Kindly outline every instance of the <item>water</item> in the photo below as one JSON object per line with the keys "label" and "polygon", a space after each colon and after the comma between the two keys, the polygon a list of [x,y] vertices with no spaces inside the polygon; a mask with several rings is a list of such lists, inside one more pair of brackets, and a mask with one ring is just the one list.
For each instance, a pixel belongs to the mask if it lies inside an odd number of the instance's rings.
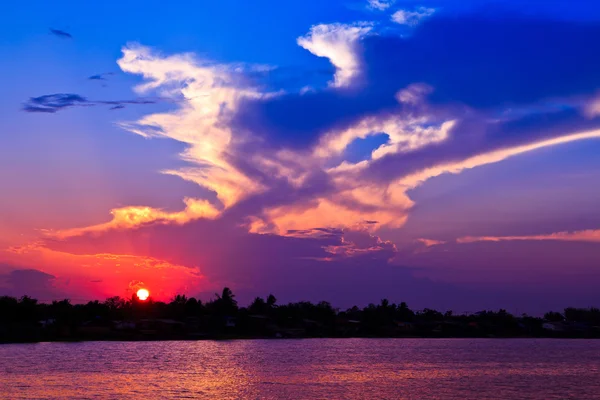
{"label": "water", "polygon": [[209,398],[216,399],[404,399],[566,399],[600,399],[600,341],[574,340],[515,340],[333,339],[273,340],[173,342],[103,342],[0,345],[0,399],[108,399]]}

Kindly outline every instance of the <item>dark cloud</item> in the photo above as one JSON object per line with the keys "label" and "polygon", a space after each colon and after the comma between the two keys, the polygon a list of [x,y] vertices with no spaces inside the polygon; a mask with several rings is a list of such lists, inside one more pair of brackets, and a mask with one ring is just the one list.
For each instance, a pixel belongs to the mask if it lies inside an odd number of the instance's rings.
{"label": "dark cloud", "polygon": [[64,39],[72,39],[72,35],[66,31],[54,29],[50,28],[49,30],[51,34]]}
{"label": "dark cloud", "polygon": [[475,108],[480,108],[528,104],[544,98],[585,94],[600,86],[600,77],[596,72],[600,66],[600,54],[590,51],[590,44],[600,39],[600,24],[538,19],[500,14],[496,17],[487,15],[481,16],[434,17],[424,23],[409,38],[393,37],[373,37],[365,39],[366,78],[371,86],[393,91],[415,82],[424,82],[435,88],[430,100],[438,103],[459,102]]}
{"label": "dark cloud", "polygon": [[257,100],[247,99],[241,103],[239,110],[230,123],[234,128],[242,131],[248,130],[257,135],[267,135],[274,145],[300,147],[312,144],[325,132],[335,127],[347,127],[363,116],[397,108],[397,102],[393,94],[382,95],[372,92],[358,92],[351,90],[329,88],[316,92],[308,92],[302,95],[293,93],[267,99]]}
{"label": "dark cloud", "polygon": [[275,145],[307,146],[313,144],[325,131],[349,126],[364,116],[390,113],[415,112],[399,106],[395,97],[398,91],[414,83],[424,83],[432,87],[433,91],[428,97],[430,112],[447,113],[460,107],[485,113],[509,107],[521,107],[548,99],[591,94],[600,87],[600,53],[592,51],[592,44],[600,40],[600,23],[545,19],[501,13],[499,17],[489,13],[452,16],[440,12],[429,19],[407,36],[385,34],[369,36],[362,41],[364,72],[352,88],[333,88],[302,94],[293,93],[277,97],[245,100],[231,122],[236,129],[249,130],[258,135],[268,136],[269,141]]}
{"label": "dark cloud", "polygon": [[76,94],[51,94],[37,97],[33,97],[23,106],[23,110],[29,112],[38,112],[53,113],[69,107],[78,106],[86,106],[91,104],[86,98]]}
{"label": "dark cloud", "polygon": [[88,80],[107,80],[106,76],[111,76],[115,74],[112,72],[107,72],[105,73],[104,73],[93,75],[89,77],[88,76]]}
{"label": "dark cloud", "polygon": [[127,105],[132,104],[142,105],[147,104],[155,104],[163,100],[156,98],[141,98],[130,100],[90,100],[82,96],[75,94],[59,93],[30,98],[24,105],[22,109],[27,112],[38,113],[54,113],[68,108],[77,107],[86,107],[102,105],[112,105],[111,110],[123,108]]}
{"label": "dark cloud", "polygon": [[30,295],[46,300],[60,297],[58,292],[54,285],[56,277],[35,269],[17,269],[20,267],[12,267],[4,265],[0,265],[0,269],[13,269],[0,277],[0,295],[7,295],[16,297],[20,297],[24,295]]}

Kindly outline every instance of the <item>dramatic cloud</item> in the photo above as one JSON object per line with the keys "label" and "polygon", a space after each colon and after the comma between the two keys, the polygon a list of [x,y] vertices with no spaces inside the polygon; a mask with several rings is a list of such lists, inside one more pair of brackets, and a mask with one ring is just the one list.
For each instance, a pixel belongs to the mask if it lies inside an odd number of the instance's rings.
{"label": "dramatic cloud", "polygon": [[[337,70],[332,87],[313,94],[274,94],[254,88],[246,77],[253,69],[237,65],[217,64],[188,54],[164,56],[138,44],[125,47],[119,65],[123,71],[142,75],[146,81],[135,89],[141,93],[156,91],[162,96],[178,101],[180,108],[168,113],[149,115],[138,121],[121,124],[124,128],[148,138],[165,137],[185,143],[188,147],[181,156],[191,166],[164,172],[196,183],[214,192],[218,201],[201,201],[201,212],[184,211],[166,214],[149,208],[131,207],[113,211],[113,221],[88,228],[93,231],[142,225],[155,222],[180,224],[199,218],[218,218],[229,209],[254,233],[272,233],[280,235],[322,227],[339,229],[361,227],[368,221],[378,221],[367,226],[372,231],[385,227],[402,227],[414,203],[406,193],[432,177],[501,161],[516,155],[568,142],[599,137],[598,122],[580,115],[576,110],[582,96],[575,75],[563,77],[573,92],[557,89],[556,96],[573,95],[564,99],[566,106],[558,109],[539,103],[545,94],[540,91],[532,103],[506,110],[500,106],[500,98],[491,101],[481,96],[496,97],[483,85],[463,86],[455,92],[449,81],[465,78],[444,74],[449,80],[440,81],[423,72],[430,64],[453,73],[463,70],[462,63],[471,62],[466,54],[448,59],[451,64],[429,62],[414,69],[410,62],[416,57],[431,57],[429,51],[415,57],[422,47],[429,48],[443,40],[444,51],[459,51],[457,46],[470,46],[478,57],[492,57],[487,53],[479,54],[481,39],[494,45],[499,31],[516,40],[514,30],[520,31],[519,43],[547,61],[554,59],[554,53],[540,52],[530,27],[524,25],[525,20],[503,21],[468,18],[455,20],[442,17],[429,21],[412,36],[405,38],[373,36],[364,38],[374,27],[364,23],[349,25],[335,24],[314,26],[307,35],[298,39],[298,44],[320,57],[328,57]],[[351,101],[360,106],[366,103],[377,108],[339,118],[331,124],[312,115],[320,124],[311,133],[318,139],[300,146],[268,145],[286,134],[285,130],[261,129],[243,118],[264,106],[281,103],[288,114],[305,103],[310,111],[320,104],[322,94],[331,101],[323,106],[335,117],[336,107]],[[383,134],[388,139],[376,145],[360,160],[348,161],[347,153],[356,141]],[[521,57],[523,79],[542,74],[550,77],[555,73],[545,65],[536,71],[540,61]],[[584,33],[596,33],[588,27],[575,28],[557,23],[551,27],[575,38]],[[367,85],[353,94],[338,93],[341,87],[349,85],[357,79]],[[493,56],[514,59],[512,47],[503,44]],[[525,101],[505,91],[501,94],[519,105]],[[366,55],[363,61],[358,51],[358,43],[363,37]],[[465,97],[443,104],[442,99],[466,93]],[[486,60],[482,69],[493,68],[497,62]],[[575,59],[591,56],[570,50]],[[78,98],[54,105],[61,108]],[[469,100],[468,91],[473,91],[475,101]],[[477,42],[472,33],[478,29]],[[486,71],[478,71],[482,80]],[[389,94],[389,102],[380,100]],[[506,64],[509,79],[511,66]]]}
{"label": "dramatic cloud", "polygon": [[403,10],[399,10],[395,12],[392,16],[392,21],[398,24],[405,25],[414,26],[418,24],[425,18],[429,17],[434,14],[436,10],[432,8],[420,7],[413,11]]}
{"label": "dramatic cloud", "polygon": [[[589,97],[600,85],[600,79],[595,72],[600,66],[600,56],[587,50],[583,44],[591,38],[600,38],[600,28],[596,25],[565,21],[551,21],[521,17],[494,18],[487,15],[479,16],[451,17],[440,13],[424,21],[414,33],[406,37],[382,34],[367,35],[361,40],[360,73],[354,76],[354,85],[361,89],[352,92],[328,90],[299,94],[291,93],[269,98],[245,99],[232,118],[232,126],[265,137],[268,144],[298,147],[312,146],[325,133],[349,128],[363,118],[396,113],[420,116],[425,113],[443,120],[466,119],[472,126],[461,129],[461,138],[476,140],[475,128],[516,129],[519,123],[528,124],[526,135],[535,133],[533,118],[538,118],[540,123],[545,119],[557,117],[570,106],[578,108],[582,97]],[[574,130],[572,123],[562,129]],[[555,45],[548,47],[546,38]],[[419,98],[427,101],[414,104]]]}

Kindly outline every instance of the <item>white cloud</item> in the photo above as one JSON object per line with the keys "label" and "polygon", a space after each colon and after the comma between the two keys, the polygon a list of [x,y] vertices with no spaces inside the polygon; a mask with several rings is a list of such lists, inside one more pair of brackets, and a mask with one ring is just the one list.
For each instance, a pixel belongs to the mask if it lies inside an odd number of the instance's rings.
{"label": "white cloud", "polygon": [[383,11],[389,8],[395,1],[396,0],[368,0],[368,4],[369,8],[374,9],[381,11]]}
{"label": "white cloud", "polygon": [[313,26],[308,34],[297,39],[297,44],[319,57],[327,57],[336,68],[334,79],[331,85],[335,87],[339,87],[348,86],[356,76],[360,73],[361,61],[358,52],[358,41],[372,30],[372,24],[362,22],[349,25],[343,24],[322,24]]}
{"label": "white cloud", "polygon": [[394,13],[391,18],[394,22],[402,25],[417,26],[421,20],[430,16],[433,15],[436,10],[432,8],[420,7],[413,11],[403,10],[399,10]]}

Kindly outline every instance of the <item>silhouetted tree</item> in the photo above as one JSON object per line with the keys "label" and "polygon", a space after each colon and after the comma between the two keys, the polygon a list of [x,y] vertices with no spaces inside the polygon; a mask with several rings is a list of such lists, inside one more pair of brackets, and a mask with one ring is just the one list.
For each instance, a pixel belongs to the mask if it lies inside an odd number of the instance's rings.
{"label": "silhouetted tree", "polygon": [[551,322],[560,322],[564,320],[564,319],[563,315],[557,312],[548,312],[544,314],[544,319]]}
{"label": "silhouetted tree", "polygon": [[223,315],[233,315],[238,311],[237,301],[235,300],[235,296],[229,287],[225,287],[222,292],[220,296],[217,293],[217,299],[215,303],[217,310]]}
{"label": "silhouetted tree", "polygon": [[412,310],[411,311],[405,302],[401,302],[400,305],[397,310],[397,318],[401,321],[406,322],[410,322],[414,320],[415,314]]}
{"label": "silhouetted tree", "polygon": [[[103,302],[91,301],[85,304],[72,305],[69,300],[54,301],[50,304],[43,304],[28,296],[18,299],[5,296],[0,297],[0,342],[83,339],[98,336],[85,336],[85,328],[103,326],[113,330],[105,338],[136,339],[141,333],[136,330],[136,324],[165,323],[164,319],[177,320],[165,322],[177,327],[176,338],[185,337],[186,333],[251,337],[273,336],[277,333],[309,337],[353,336],[382,337],[415,336],[486,337],[491,336],[510,337],[523,336],[600,337],[600,310],[596,308],[566,308],[563,313],[549,312],[544,315],[544,319],[524,315],[518,318],[503,309],[496,311],[484,311],[473,314],[456,315],[450,311],[443,313],[427,308],[415,314],[404,302],[397,305],[386,299],[363,308],[355,306],[344,311],[335,310],[330,303],[323,301],[315,304],[306,301],[276,305],[277,299],[271,294],[265,299],[258,297],[247,308],[240,308],[230,288],[224,288],[221,294],[216,295],[216,299],[205,304],[198,300],[178,293],[168,304],[155,300],[140,301],[133,295],[130,300],[112,296]],[[566,321],[564,332],[557,333],[543,329],[543,321]],[[115,326],[128,326],[124,330]]]}
{"label": "silhouetted tree", "polygon": [[266,302],[268,307],[271,308],[275,307],[277,301],[276,297],[272,294],[269,294],[269,295]]}
{"label": "silhouetted tree", "polygon": [[248,308],[249,313],[258,314],[262,314],[266,311],[267,307],[267,303],[261,298],[257,296]]}

